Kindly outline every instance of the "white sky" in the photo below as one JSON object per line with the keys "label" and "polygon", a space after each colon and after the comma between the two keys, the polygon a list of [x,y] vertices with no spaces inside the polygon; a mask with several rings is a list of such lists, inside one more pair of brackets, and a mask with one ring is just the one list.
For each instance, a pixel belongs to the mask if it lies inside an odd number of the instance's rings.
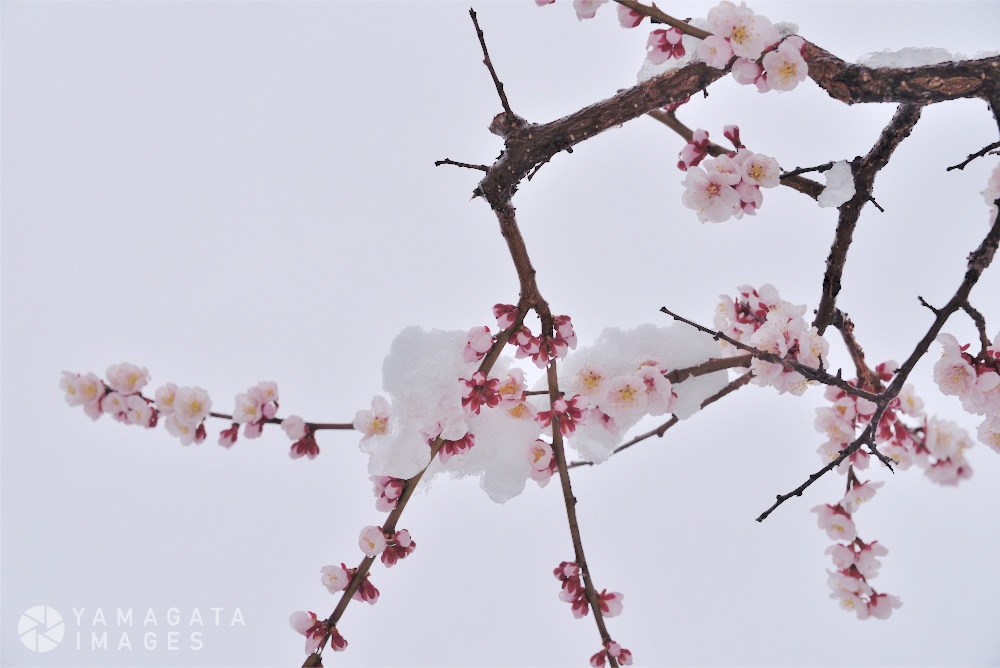
{"label": "white sky", "polygon": [[[408,325],[464,330],[493,322],[490,307],[517,299],[516,275],[487,204],[468,200],[478,174],[432,163],[439,158],[490,163],[502,146],[485,128],[500,108],[463,3],[2,3],[2,15],[2,663],[11,666],[275,666],[301,663],[303,639],[287,626],[290,612],[305,609],[327,616],[338,601],[318,583],[321,565],[359,562],[358,531],[380,521],[355,433],[321,433],[319,459],[290,461],[287,438],[276,427],[227,451],[214,444],[222,422],[211,422],[208,442],[185,448],[162,428],[147,432],[66,407],[57,384],[62,370],[99,373],[124,360],[149,367],[152,389],[167,381],[209,389],[216,410],[231,411],[233,397],[263,378],[279,382],[282,410],[315,421],[348,421],[380,391],[381,361],[395,335]],[[840,500],[843,477],[825,478],[760,525],[752,518],[820,466],[813,420],[822,390],[797,398],[751,387],[600,467],[572,473],[585,545],[597,586],[625,593],[625,612],[608,627],[641,665],[994,665],[998,663],[1000,458],[981,444],[969,453],[975,476],[957,489],[938,488],[917,470],[861,476],[891,480],[856,517],[860,535],[890,548],[874,586],[905,602],[889,621],[859,622],[826,596],[827,538],[808,509]],[[837,214],[788,189],[768,191],[758,217],[703,226],[680,204],[679,139],[653,121],[641,119],[556,157],[514,200],[542,290],[556,312],[570,314],[585,345],[607,327],[663,322],[662,305],[709,324],[719,293],[771,281],[786,299],[814,308]],[[339,628],[351,646],[327,665],[582,665],[601,646],[591,617],[574,621],[550,571],[573,553],[556,481],[497,507],[472,482],[440,479],[401,518],[420,548],[394,569],[373,568],[378,604],[351,604]],[[871,362],[905,358],[931,321],[916,295],[941,305],[962,281],[965,258],[987,231],[981,192],[997,158],[978,160],[962,172],[943,170],[996,139],[998,129],[982,101],[931,106],[875,184],[884,215],[866,208],[850,252],[840,306],[850,313]],[[555,4],[476,2],[481,24],[515,112],[534,122],[549,121],[633,84],[649,29],[621,30],[610,7],[579,24],[568,1]],[[792,93],[761,95],[726,78],[681,111],[681,119],[720,138],[725,124],[736,123],[750,149],[773,155],[786,169],[864,154],[892,113],[893,104],[850,108],[832,101],[809,80]],[[996,49],[997,2],[752,3],[773,21],[797,21],[803,36],[848,60],[885,47],[938,46],[968,53]],[[36,604],[52,606],[66,618],[67,639],[47,655],[31,653],[17,640],[18,617]],[[912,377],[929,410],[973,429],[978,421],[929,382],[936,346]],[[1000,272],[993,266],[972,294],[995,334],[1000,323]],[[675,2],[664,8],[679,16],[704,16],[711,4]],[[961,316],[946,328],[965,342],[975,335]],[[107,630],[111,649],[90,649],[91,632]],[[135,626],[116,626],[117,608],[135,610]],[[850,365],[839,341],[831,337],[833,365]],[[210,622],[204,630],[187,624],[194,607]],[[108,628],[92,624],[96,607],[110,619]],[[170,607],[181,609],[179,627],[165,622]],[[157,649],[141,648],[146,632],[157,633]],[[191,650],[190,632],[202,631],[202,650]],[[178,650],[166,649],[169,631],[178,631]],[[150,607],[160,625],[140,625]],[[247,625],[228,625],[238,607]],[[114,649],[126,632],[134,649]]]}

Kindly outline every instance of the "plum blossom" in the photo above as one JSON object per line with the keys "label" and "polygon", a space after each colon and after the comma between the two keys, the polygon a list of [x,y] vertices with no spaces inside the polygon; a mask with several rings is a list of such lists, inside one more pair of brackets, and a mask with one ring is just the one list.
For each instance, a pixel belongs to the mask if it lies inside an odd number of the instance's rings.
{"label": "plum blossom", "polygon": [[560,432],[564,436],[576,431],[576,425],[584,421],[583,409],[586,408],[586,399],[579,395],[575,395],[568,400],[561,397],[552,402],[550,411],[540,411],[536,417],[543,427],[548,427],[554,419],[558,419]]}
{"label": "plum blossom", "polygon": [[817,519],[819,527],[825,530],[830,538],[834,540],[843,540],[849,542],[854,540],[856,536],[856,531],[854,523],[849,515],[841,507],[826,504],[813,507],[812,512],[817,512]]}
{"label": "plum blossom", "polygon": [[397,531],[392,539],[387,540],[387,545],[381,555],[381,562],[388,568],[396,564],[398,560],[405,558],[415,550],[416,544],[412,539],[408,531],[404,529]]}
{"label": "plum blossom", "polygon": [[647,57],[650,62],[658,65],[671,58],[679,59],[685,57],[685,49],[682,42],[683,33],[678,28],[652,30],[647,42]]}
{"label": "plum blossom", "polygon": [[239,424],[234,422],[230,427],[221,431],[218,442],[222,446],[228,448],[233,446],[237,440],[240,426]]}
{"label": "plum blossom", "polygon": [[515,323],[518,313],[517,307],[507,304],[503,304],[497,303],[493,308],[494,315],[497,319],[497,323],[500,330],[507,330]]}
{"label": "plum blossom", "polygon": [[685,190],[682,196],[682,202],[686,207],[695,211],[700,222],[723,222],[729,219],[740,206],[740,196],[724,177],[718,173],[710,174],[700,167],[692,167],[687,170],[687,175],[683,183]]}
{"label": "plum blossom", "polygon": [[289,438],[294,442],[289,454],[293,458],[298,458],[306,454],[311,459],[316,457],[319,452],[319,448],[315,438],[315,434],[311,428],[300,416],[292,415],[285,419],[281,423],[281,427]]}
{"label": "plum blossom", "polygon": [[478,371],[473,374],[471,379],[460,379],[462,386],[462,406],[468,413],[479,415],[482,404],[492,408],[500,404],[501,398],[499,393],[500,381],[495,378],[487,380],[484,373]]}
{"label": "plum blossom", "polygon": [[361,441],[365,441],[374,436],[386,435],[390,419],[390,405],[383,397],[377,396],[372,399],[370,411],[357,411],[353,424],[354,428],[364,434]]}
{"label": "plum blossom", "polygon": [[807,78],[808,66],[802,56],[802,52],[796,41],[789,37],[779,45],[777,49],[764,55],[762,62],[768,85],[774,90],[783,91],[790,91]]}
{"label": "plum blossom", "polygon": [[531,467],[529,477],[538,483],[540,487],[546,486],[551,478],[557,470],[557,462],[550,444],[538,438],[530,447],[528,451],[528,456]]}
{"label": "plum blossom", "polygon": [[646,381],[642,377],[631,375],[614,378],[609,383],[607,394],[599,403],[603,412],[610,416],[630,419],[639,417],[646,412],[648,400],[647,395]]}
{"label": "plum blossom", "polygon": [[699,57],[708,65],[717,69],[724,69],[733,57],[733,50],[728,40],[721,36],[713,34],[705,38],[699,45],[697,51]]}
{"label": "plum blossom", "polygon": [[106,374],[107,384],[112,390],[123,395],[139,393],[149,380],[149,374],[146,369],[129,363],[122,363],[108,367]]}
{"label": "plum blossom", "polygon": [[406,481],[389,476],[369,476],[374,484],[373,491],[376,497],[376,509],[383,512],[388,512],[395,508],[397,502],[402,493]]}
{"label": "plum blossom", "polygon": [[608,592],[606,589],[601,591],[598,597],[599,601],[599,606],[604,617],[614,617],[620,615],[623,609],[623,594],[616,592]]}
{"label": "plum blossom", "polygon": [[347,588],[351,581],[352,577],[348,574],[348,570],[345,564],[341,564],[341,566],[329,565],[321,568],[322,577],[321,582],[328,590],[332,594],[342,591]]}
{"label": "plum blossom", "polygon": [[714,9],[714,15],[710,12],[710,24],[715,34],[728,40],[733,53],[737,56],[751,60],[757,60],[765,48],[779,40],[778,32],[766,17],[757,15],[743,3],[739,8],[725,1]]}
{"label": "plum blossom", "polygon": [[102,413],[101,403],[106,391],[106,386],[95,374],[89,373],[83,376],[69,372],[63,372],[60,387],[65,391],[65,400],[71,406],[82,405],[85,413],[94,420],[98,419]]}
{"label": "plum blossom", "polygon": [[622,28],[633,28],[638,26],[646,16],[623,5],[617,5],[618,19]]}
{"label": "plum blossom", "polygon": [[386,538],[382,531],[381,527],[367,526],[362,529],[359,538],[359,545],[362,551],[369,557],[376,557],[385,550],[387,543]]}
{"label": "plum blossom", "polygon": [[489,327],[483,326],[470,329],[468,333],[468,338],[462,356],[464,362],[470,363],[478,362],[483,359],[492,347],[494,343],[494,338],[490,331]]}
{"label": "plum blossom", "polygon": [[581,20],[593,18],[601,5],[605,4],[609,0],[574,0],[573,4],[578,20]]}
{"label": "plum blossom", "polygon": [[694,131],[691,139],[683,148],[679,154],[678,168],[682,171],[686,171],[692,167],[698,166],[707,155],[710,146],[709,133],[702,129],[698,129]]}
{"label": "plum blossom", "polygon": [[468,432],[460,438],[453,440],[443,440],[441,447],[438,453],[438,455],[442,463],[447,463],[452,457],[466,454],[475,444],[475,436],[470,432]]}
{"label": "plum blossom", "polygon": [[310,611],[306,612],[300,611],[292,613],[289,621],[292,628],[297,632],[306,637],[305,652],[309,654],[316,652],[325,638],[328,626],[325,620],[319,620],[314,612]]}

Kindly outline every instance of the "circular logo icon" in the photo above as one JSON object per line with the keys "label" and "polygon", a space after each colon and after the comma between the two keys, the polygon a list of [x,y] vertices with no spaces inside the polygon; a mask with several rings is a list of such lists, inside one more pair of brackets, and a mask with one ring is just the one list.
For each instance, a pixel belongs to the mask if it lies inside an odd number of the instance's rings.
{"label": "circular logo icon", "polygon": [[61,616],[55,609],[45,606],[34,606],[23,613],[18,624],[18,634],[22,642],[28,649],[38,652],[47,652],[55,648],[62,641],[65,631],[65,625]]}

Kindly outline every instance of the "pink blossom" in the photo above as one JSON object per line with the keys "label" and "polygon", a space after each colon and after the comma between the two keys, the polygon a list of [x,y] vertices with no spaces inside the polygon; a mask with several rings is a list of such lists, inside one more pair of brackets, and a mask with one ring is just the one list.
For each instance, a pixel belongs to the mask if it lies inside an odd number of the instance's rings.
{"label": "pink blossom", "polygon": [[573,6],[577,16],[578,20],[590,19],[594,17],[599,7],[607,2],[609,0],[574,0]]}
{"label": "pink blossom", "polygon": [[604,398],[600,400],[599,404],[602,411],[610,416],[621,419],[637,418],[646,412],[648,400],[645,381],[642,377],[631,375],[627,376],[620,376],[611,380],[608,386],[608,391]]}
{"label": "pink blossom", "polygon": [[391,567],[414,551],[416,547],[416,543],[412,539],[408,531],[404,529],[396,532],[394,538],[386,542],[387,546],[382,553],[381,558],[382,563],[387,567]]}
{"label": "pink blossom", "polygon": [[543,427],[548,427],[552,422],[554,418],[558,419],[560,432],[564,436],[574,432],[577,424],[584,420],[583,410],[586,406],[586,400],[581,395],[574,395],[570,400],[561,397],[552,402],[550,411],[540,411],[537,416]]}
{"label": "pink blossom", "polygon": [[775,90],[784,91],[791,90],[807,78],[808,67],[799,49],[795,44],[786,40],[780,44],[776,50],[765,54],[762,62],[767,78],[768,85]]}
{"label": "pink blossom", "polygon": [[617,8],[620,25],[624,28],[633,28],[638,26],[646,16],[623,5],[618,5]]}
{"label": "pink blossom", "polygon": [[731,186],[735,186],[740,183],[742,178],[740,165],[732,158],[724,155],[706,160],[702,163],[702,167],[709,176],[716,175],[720,176],[723,182]]}
{"label": "pink blossom", "polygon": [[812,512],[818,513],[817,517],[819,528],[824,529],[832,540],[841,540],[849,543],[856,538],[856,531],[855,526],[850,516],[839,506],[821,505],[813,508]]}
{"label": "pink blossom", "polygon": [[249,439],[255,439],[261,436],[264,424],[266,419],[262,416],[261,418],[255,421],[246,423],[244,430],[244,436]]}
{"label": "pink blossom", "polygon": [[604,666],[606,662],[607,651],[603,649],[591,656],[589,663],[594,668],[600,668]]}
{"label": "pink blossom", "polygon": [[528,456],[531,467],[529,477],[537,482],[543,488],[548,482],[557,469],[557,463],[550,444],[538,438],[530,447],[528,451]]}
{"label": "pink blossom", "polygon": [[654,366],[646,366],[641,369],[639,375],[645,385],[647,400],[646,412],[655,417],[673,411],[677,400],[677,395],[673,390],[671,382],[665,378],[662,370]]}
{"label": "pink blossom", "polygon": [[352,579],[345,564],[340,564],[342,566],[328,565],[321,568],[322,577],[321,581],[331,594],[341,591],[347,588]]}
{"label": "pink blossom", "polygon": [[467,432],[464,436],[456,440],[443,440],[442,445],[438,453],[438,455],[442,463],[447,463],[454,455],[462,456],[474,447],[475,443],[475,437],[471,432]]}
{"label": "pink blossom", "polygon": [[876,541],[869,544],[863,544],[855,557],[855,566],[860,574],[866,579],[876,577],[881,564],[875,557],[888,555],[888,550]]}
{"label": "pink blossom", "polygon": [[509,344],[517,346],[519,350],[514,354],[518,359],[538,354],[540,345],[539,339],[535,337],[527,327],[522,326],[509,338]]}
{"label": "pink blossom", "polygon": [[571,349],[575,349],[577,344],[577,339],[570,316],[564,315],[558,315],[553,317],[553,324],[555,332],[553,339],[558,347],[564,345]]}
{"label": "pink blossom", "polygon": [[473,328],[469,330],[465,347],[463,350],[463,361],[467,363],[477,362],[483,359],[492,347],[494,343],[494,338],[487,326]]}
{"label": "pink blossom", "polygon": [[319,648],[325,637],[328,626],[325,620],[319,620],[314,612],[308,612],[296,611],[290,617],[290,624],[293,629],[306,637],[305,652],[308,654],[314,653]]}
{"label": "pink blossom", "polygon": [[734,64],[731,70],[734,79],[741,85],[746,85],[755,84],[763,72],[763,68],[754,61],[743,58],[738,58]]}
{"label": "pink blossom", "polygon": [[768,156],[761,154],[755,154],[751,153],[748,158],[741,164],[741,174],[744,180],[752,184],[767,188],[775,187],[779,185],[780,168],[776,160]]}
{"label": "pink blossom", "polygon": [[893,609],[899,608],[902,604],[898,597],[886,594],[873,594],[870,598],[867,608],[870,615],[875,618],[884,620],[890,617]]}
{"label": "pink blossom", "polygon": [[616,592],[608,592],[605,588],[599,595],[599,604],[601,611],[605,617],[614,617],[620,615],[623,610],[623,594]]}
{"label": "pink blossom", "polygon": [[987,445],[996,452],[1000,454],[1000,414],[997,415],[987,416],[977,429],[977,436],[979,441]]}
{"label": "pink blossom", "polygon": [[573,391],[585,397],[590,404],[595,404],[606,396],[609,379],[604,369],[587,363],[570,379],[569,388]]}
{"label": "pink blossom", "polygon": [[723,222],[733,216],[740,206],[740,196],[726,181],[720,174],[709,174],[704,170],[698,167],[693,167],[687,170],[687,175],[683,183],[685,190],[682,196],[682,204],[696,212],[701,222]]}
{"label": "pink blossom", "polygon": [[359,545],[362,550],[367,556],[372,557],[378,556],[386,547],[387,544],[385,536],[382,531],[381,527],[367,526],[360,532]]}
{"label": "pink blossom", "polygon": [[710,144],[708,132],[702,129],[698,129],[694,131],[691,139],[683,148],[679,154],[678,168],[682,171],[686,171],[692,167],[698,166],[707,155]]}
{"label": "pink blossom", "polygon": [[292,441],[296,441],[306,436],[310,430],[308,426],[300,416],[292,415],[283,420],[280,425],[282,429]]}
{"label": "pink blossom", "polygon": [[146,369],[129,363],[122,363],[120,364],[111,366],[107,369],[106,374],[108,385],[112,390],[124,395],[128,395],[140,392],[149,380],[149,374]]}
{"label": "pink blossom", "polygon": [[697,51],[700,58],[709,66],[719,69],[724,69],[733,57],[733,51],[728,40],[718,35],[710,35],[699,44]]}
{"label": "pink blossom", "polygon": [[877,489],[883,486],[885,482],[866,482],[861,484],[855,484],[847,493],[839,503],[839,504],[848,514],[852,514],[864,503],[871,499],[875,494]]}
{"label": "pink blossom", "polygon": [[483,404],[491,408],[498,406],[501,400],[499,393],[500,380],[495,378],[487,380],[486,375],[478,371],[473,374],[471,379],[460,379],[462,386],[462,406],[467,412],[478,415]]}
{"label": "pink blossom", "polygon": [[174,405],[176,393],[178,388],[174,383],[169,383],[156,390],[154,396],[157,409],[161,415],[170,415],[174,410]]}
{"label": "pink blossom", "polygon": [[733,8],[717,20],[715,34],[728,39],[732,52],[737,56],[751,60],[759,58],[765,47],[777,41],[778,37],[777,31],[769,20],[763,16],[755,15],[753,11],[745,6]]}
{"label": "pink blossom", "polygon": [[188,424],[180,420],[176,414],[170,414],[165,421],[165,426],[168,432],[172,435],[178,437],[183,445],[189,445],[194,442],[197,436],[197,427]]}
{"label": "pink blossom", "polygon": [[231,427],[220,432],[218,443],[222,446],[228,448],[234,445],[238,438],[238,434],[240,425],[237,423],[232,423]]}
{"label": "pink blossom", "polygon": [[741,141],[739,127],[735,125],[726,125],[723,129],[724,136],[733,144],[734,148],[738,150],[744,147]]}
{"label": "pink blossom", "polygon": [[307,455],[309,459],[313,459],[319,454],[320,450],[316,441],[314,433],[310,432],[305,436],[292,444],[289,454],[291,458],[296,459]]}
{"label": "pink blossom", "polygon": [[647,41],[647,59],[654,64],[661,64],[671,58],[679,59],[685,57],[685,49],[682,42],[683,33],[677,28],[661,29],[652,31]]}
{"label": "pink blossom", "polygon": [[336,652],[345,651],[349,643],[344,638],[335,627],[330,631],[329,646]]}
{"label": "pink blossom", "polygon": [[518,314],[518,310],[515,306],[507,304],[501,304],[497,303],[493,308],[494,315],[497,319],[498,329],[505,330],[513,326]]}
{"label": "pink blossom", "polygon": [[376,504],[377,511],[388,512],[395,508],[397,502],[402,493],[406,481],[405,480],[387,476],[369,476],[374,483],[373,491],[377,499]]}
{"label": "pink blossom", "polygon": [[627,666],[633,663],[632,653],[627,649],[623,648],[616,642],[613,641],[608,643],[607,650],[608,654],[616,659],[620,665]]}
{"label": "pink blossom", "polygon": [[356,600],[369,603],[370,605],[374,605],[377,601],[380,595],[379,591],[369,580],[367,576],[366,577],[359,586],[352,598],[352,600]]}
{"label": "pink blossom", "polygon": [[377,396],[372,399],[370,411],[357,411],[353,424],[354,428],[364,434],[362,442],[372,437],[386,434],[388,428],[390,417],[390,405],[382,396]]}
{"label": "pink blossom", "polygon": [[101,410],[109,415],[116,420],[122,422],[127,422],[127,410],[126,397],[117,392],[111,391],[104,396],[101,401]]}
{"label": "pink blossom", "polygon": [[125,401],[126,407],[126,419],[127,423],[152,428],[157,424],[157,413],[152,406],[150,401],[137,394],[127,396]]}
{"label": "pink blossom", "polygon": [[520,404],[523,400],[527,386],[523,370],[516,368],[512,368],[508,373],[506,378],[499,386],[497,392],[501,399],[501,403],[506,404]]}
{"label": "pink blossom", "polygon": [[262,418],[261,410],[262,406],[259,399],[255,396],[249,393],[241,393],[236,396],[235,401],[235,408],[233,414],[233,420],[241,424],[244,424],[258,421]]}
{"label": "pink blossom", "polygon": [[182,387],[177,390],[175,395],[173,416],[179,421],[193,427],[201,423],[209,414],[212,403],[206,391],[198,387]]}
{"label": "pink blossom", "polygon": [[536,5],[540,7],[545,5],[552,4],[556,1],[554,0],[535,0]]}

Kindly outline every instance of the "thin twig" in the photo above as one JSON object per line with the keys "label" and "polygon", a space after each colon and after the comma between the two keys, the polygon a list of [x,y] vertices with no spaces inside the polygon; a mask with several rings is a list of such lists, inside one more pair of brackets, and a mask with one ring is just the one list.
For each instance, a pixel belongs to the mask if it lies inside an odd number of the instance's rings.
{"label": "thin twig", "polygon": [[704,39],[712,34],[706,31],[696,28],[688,23],[675,18],[665,13],[655,6],[647,6],[633,0],[616,0],[617,3],[643,15],[650,17],[652,22],[666,24],[678,29],[687,34],[699,39]]}
{"label": "thin twig", "polygon": [[830,170],[835,163],[832,161],[817,166],[804,168],[800,167],[780,175],[779,178],[784,179],[805,173],[815,172],[820,173]]}
{"label": "thin twig", "polygon": [[472,164],[456,161],[449,159],[445,159],[441,160],[434,161],[434,166],[451,165],[485,172],[489,172],[489,167],[485,165]]}
{"label": "thin twig", "polygon": [[505,113],[513,117],[514,115],[504,91],[504,86],[498,77],[491,61],[485,41],[484,34],[478,23],[476,12],[470,8],[469,13],[474,25],[484,56],[483,63],[487,66],[495,85]]}
{"label": "thin twig", "polygon": [[962,304],[962,309],[967,313],[974,322],[978,330],[981,347],[981,350],[978,356],[979,359],[985,359],[987,349],[991,347],[992,343],[988,337],[986,329],[986,322],[984,316],[967,301]]}
{"label": "thin twig", "polygon": [[975,159],[983,156],[1000,147],[1000,141],[993,143],[974,153],[969,155],[965,160],[955,165],[946,168],[946,171],[951,171],[957,169],[964,170],[965,165],[966,166]]}

